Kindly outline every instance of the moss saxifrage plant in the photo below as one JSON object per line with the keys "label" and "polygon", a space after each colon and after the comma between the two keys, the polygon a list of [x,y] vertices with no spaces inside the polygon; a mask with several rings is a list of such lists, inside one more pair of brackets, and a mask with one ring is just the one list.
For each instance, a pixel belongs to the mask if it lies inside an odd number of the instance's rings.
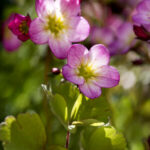
{"label": "moss saxifrage plant", "polygon": [[[17,13],[11,15],[4,25],[5,31],[7,35],[5,33],[3,45],[9,51],[13,51],[20,47],[22,43],[31,40],[34,44],[41,45],[47,45],[46,64],[46,74],[44,84],[41,83],[45,93],[43,100],[46,111],[41,116],[46,114],[47,120],[43,123],[39,115],[35,113],[30,113],[20,114],[16,117],[10,116],[6,118],[4,122],[0,124],[0,139],[3,143],[4,150],[127,150],[126,140],[122,134],[114,128],[115,125],[112,120],[112,111],[106,97],[107,89],[102,88],[112,88],[118,85],[120,81],[120,74],[117,68],[113,67],[110,62],[111,56],[128,53],[127,52],[136,45],[134,33],[132,29],[133,25],[130,21],[122,22],[113,16],[111,21],[108,19],[107,21],[113,24],[113,20],[117,27],[116,29],[109,27],[108,22],[106,28],[103,27],[103,31],[97,27],[92,27],[92,43],[99,35],[94,33],[98,31],[101,35],[100,39],[109,45],[98,43],[88,45],[84,40],[87,39],[90,33],[90,24],[81,14],[81,2],[78,0],[35,0],[35,9],[37,14],[36,18],[31,19],[30,15],[25,16]],[[144,33],[148,34],[145,38],[149,38],[149,33],[150,18],[149,14],[150,6],[150,2],[147,0],[143,0],[137,7],[137,11],[133,16],[133,20],[135,25],[139,27],[134,30],[137,35],[145,36]],[[65,138],[61,144],[53,141],[59,137],[55,136],[55,132],[59,127],[63,130],[65,130],[66,137],[60,137],[61,138]],[[49,113],[53,112],[55,119],[51,119]],[[63,126],[55,126],[55,120],[58,122]],[[112,34],[110,39],[107,42],[109,34]],[[52,133],[51,128],[56,128]],[[89,51],[86,47],[91,47]],[[52,71],[49,73],[51,65]],[[149,39],[144,40],[148,43]],[[61,68],[54,68],[58,66]],[[141,27],[143,32],[140,31]],[[49,107],[51,111],[49,112]]]}

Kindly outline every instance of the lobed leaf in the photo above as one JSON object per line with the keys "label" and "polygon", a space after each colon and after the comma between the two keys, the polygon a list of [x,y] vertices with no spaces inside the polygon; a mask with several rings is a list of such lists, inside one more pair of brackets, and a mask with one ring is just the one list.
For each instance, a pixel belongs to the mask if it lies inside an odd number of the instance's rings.
{"label": "lobed leaf", "polygon": [[0,140],[4,142],[9,141],[10,141],[11,137],[10,136],[10,131],[11,133],[10,129],[12,124],[15,120],[16,119],[12,116],[7,116],[9,117],[6,117],[5,121],[0,124]]}
{"label": "lobed leaf", "polygon": [[111,114],[110,107],[107,101],[102,96],[98,98],[93,100],[89,99],[83,99],[83,101],[78,113],[77,120],[78,121],[88,120],[91,119],[97,120],[99,122],[103,122],[107,123],[108,122],[110,117],[111,117]]}
{"label": "lobed leaf", "polygon": [[4,144],[4,149],[7,150],[41,150],[44,148],[46,141],[46,135],[44,127],[41,121],[39,116],[38,115],[34,113],[32,114],[27,113],[25,114],[19,114],[16,120],[14,121],[13,122],[11,126],[11,140],[7,143]]}
{"label": "lobed leaf", "polygon": [[68,110],[67,105],[65,100],[61,95],[57,94],[55,94],[50,101],[50,104],[52,112],[54,113],[59,120],[64,126],[67,130],[68,120]]}
{"label": "lobed leaf", "polygon": [[99,149],[106,150],[125,150],[126,148],[126,143],[125,139],[122,134],[117,132],[113,127],[109,126],[107,127],[103,126],[103,127],[98,128],[94,131],[89,139],[90,140],[85,142],[87,142],[87,146],[86,150],[101,150]]}

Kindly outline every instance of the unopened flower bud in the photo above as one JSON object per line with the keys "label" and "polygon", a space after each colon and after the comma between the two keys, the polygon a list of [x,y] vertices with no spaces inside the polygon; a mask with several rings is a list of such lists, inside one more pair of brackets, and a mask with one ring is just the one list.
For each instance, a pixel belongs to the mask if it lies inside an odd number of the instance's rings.
{"label": "unopened flower bud", "polygon": [[52,68],[51,72],[53,73],[51,74],[57,75],[61,73],[59,72],[61,72],[59,68]]}
{"label": "unopened flower bud", "polygon": [[150,35],[148,31],[142,26],[140,26],[134,25],[133,28],[135,35],[136,33],[137,38],[141,40],[146,41],[150,40]]}

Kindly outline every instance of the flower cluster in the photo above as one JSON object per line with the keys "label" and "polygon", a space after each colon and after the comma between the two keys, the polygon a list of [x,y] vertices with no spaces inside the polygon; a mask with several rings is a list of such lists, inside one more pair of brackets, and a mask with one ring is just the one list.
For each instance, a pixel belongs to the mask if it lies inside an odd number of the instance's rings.
{"label": "flower cluster", "polygon": [[[86,96],[92,99],[101,96],[101,87],[110,88],[118,85],[120,78],[119,72],[114,68],[108,65],[110,57],[109,51],[103,44],[98,44],[94,46],[88,52],[87,48],[80,44],[71,44],[74,42],[79,42],[84,40],[89,36],[90,26],[86,19],[81,16],[80,7],[80,0],[36,0],[36,7],[37,17],[32,21],[29,15],[25,16],[19,14],[15,14],[13,18],[10,22],[8,26],[12,33],[17,39],[24,42],[30,38],[34,43],[39,44],[48,44],[51,50],[56,57],[60,59],[64,59],[67,58],[67,65],[63,66],[62,73],[65,79],[77,85],[82,93]],[[118,38],[119,45],[112,46],[118,49],[126,44],[128,45],[130,42],[128,36],[132,33],[128,32],[125,32],[127,38]],[[112,29],[105,28],[102,32],[98,32],[102,35],[106,33],[108,34],[112,33]],[[113,38],[113,36],[108,39],[106,37],[104,40],[108,45]],[[124,31],[124,28],[127,28],[131,26],[127,24],[119,29]],[[53,70],[54,72],[57,70]]]}

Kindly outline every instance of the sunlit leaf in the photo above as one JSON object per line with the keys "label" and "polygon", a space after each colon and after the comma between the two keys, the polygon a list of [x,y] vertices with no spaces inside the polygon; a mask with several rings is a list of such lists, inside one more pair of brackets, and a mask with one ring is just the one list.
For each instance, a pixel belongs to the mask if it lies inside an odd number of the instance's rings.
{"label": "sunlit leaf", "polygon": [[79,109],[82,103],[82,94],[80,94],[77,99],[72,109],[71,116],[71,120],[74,120],[76,117]]}
{"label": "sunlit leaf", "polygon": [[87,125],[94,126],[102,126],[106,124],[104,122],[100,122],[94,119],[88,119],[86,120],[78,121],[74,121],[73,120],[72,125],[83,126],[89,126]]}
{"label": "sunlit leaf", "polygon": [[11,125],[15,120],[16,119],[12,116],[8,116],[8,118],[7,116],[4,123],[3,121],[0,125],[0,140],[4,142],[6,141],[10,141],[10,131]]}
{"label": "sunlit leaf", "polygon": [[92,134],[90,138],[89,137],[89,141],[85,141],[87,142],[87,145],[86,150],[101,150],[99,149],[106,150],[125,150],[126,148],[126,142],[122,134],[121,133],[117,133],[117,132],[114,128],[109,126],[110,127],[104,127],[106,126],[98,128],[92,133]]}
{"label": "sunlit leaf", "polygon": [[45,146],[46,138],[45,130],[43,125],[38,115],[34,113],[33,114],[25,113],[27,114],[22,114],[18,115],[17,119],[14,121],[13,122],[11,126],[11,138],[10,142],[9,142],[4,145],[5,149],[6,150],[41,150]]}
{"label": "sunlit leaf", "polygon": [[90,119],[94,119],[98,121],[99,122],[106,122],[106,124],[109,120],[111,116],[111,113],[110,108],[108,103],[104,97],[100,97],[98,98],[93,100],[89,99],[84,99],[82,100],[82,104],[79,110],[77,118],[77,121],[80,121]]}

